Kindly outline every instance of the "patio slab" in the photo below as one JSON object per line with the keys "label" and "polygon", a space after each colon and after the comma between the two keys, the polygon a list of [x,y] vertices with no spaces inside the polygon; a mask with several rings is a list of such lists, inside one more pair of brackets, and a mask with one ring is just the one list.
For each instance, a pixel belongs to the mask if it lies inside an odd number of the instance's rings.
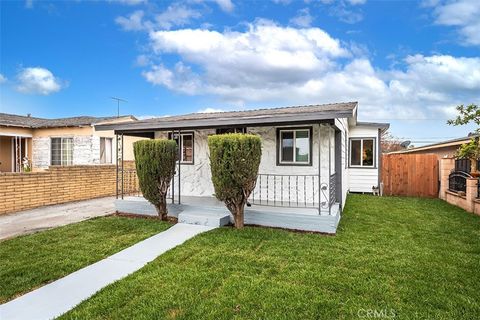
{"label": "patio slab", "polygon": [[68,311],[106,286],[136,271],[165,252],[181,244],[187,240],[201,233],[214,229],[213,227],[178,223],[167,230],[138,243],[111,256],[33,291],[6,303],[0,306],[0,319],[4,320],[37,319],[53,319]]}
{"label": "patio slab", "polygon": [[58,205],[46,206],[38,208],[4,215],[0,215],[0,240],[5,239],[24,234],[32,233],[55,227],[61,226],[89,219],[95,217],[108,215],[115,212],[114,197],[106,197],[82,201],[72,202]]}

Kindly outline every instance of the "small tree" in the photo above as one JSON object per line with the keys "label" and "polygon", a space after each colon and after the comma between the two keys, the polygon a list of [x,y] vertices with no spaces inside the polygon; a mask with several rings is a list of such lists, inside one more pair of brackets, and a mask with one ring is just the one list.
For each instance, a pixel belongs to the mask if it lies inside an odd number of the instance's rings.
{"label": "small tree", "polygon": [[236,227],[241,229],[244,225],[244,208],[248,198],[255,187],[261,156],[261,141],[258,136],[247,134],[224,134],[222,135],[214,135],[208,137],[208,142],[210,153],[210,159],[212,178],[215,191],[215,195],[218,200],[223,201],[228,209],[234,217]]}
{"label": "small tree", "polygon": [[140,188],[144,197],[155,206],[158,214],[162,220],[166,220],[168,211],[167,208],[166,195],[172,178],[175,172],[175,164],[178,157],[177,148],[177,143],[173,140],[142,140],[134,143],[134,150],[135,162]]}
{"label": "small tree", "polygon": [[480,110],[476,104],[472,104],[467,106],[461,105],[457,106],[456,109],[457,110],[459,114],[455,119],[449,120],[446,122],[450,125],[458,126],[459,125],[464,125],[473,122],[477,127],[476,132],[479,133],[480,119]]}

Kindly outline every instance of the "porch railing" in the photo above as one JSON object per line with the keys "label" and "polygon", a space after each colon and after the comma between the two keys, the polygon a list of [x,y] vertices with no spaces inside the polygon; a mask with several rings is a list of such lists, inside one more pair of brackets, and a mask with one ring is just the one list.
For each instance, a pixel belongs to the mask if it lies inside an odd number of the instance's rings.
{"label": "porch railing", "polygon": [[290,207],[318,208],[318,175],[292,175],[270,174],[259,174],[257,180],[256,186],[249,199],[250,204],[269,206]]}
{"label": "porch railing", "polygon": [[[325,209],[329,211],[336,201],[336,174],[330,175],[328,183],[324,182],[319,185],[319,176],[314,174],[306,175],[259,174],[257,179],[256,186],[249,199],[250,204],[265,206]],[[125,169],[119,172],[123,181],[119,189],[120,193],[118,196],[122,198],[125,196],[142,196],[137,175],[136,169]],[[169,190],[167,194],[167,198],[172,199],[176,176],[172,182]]]}

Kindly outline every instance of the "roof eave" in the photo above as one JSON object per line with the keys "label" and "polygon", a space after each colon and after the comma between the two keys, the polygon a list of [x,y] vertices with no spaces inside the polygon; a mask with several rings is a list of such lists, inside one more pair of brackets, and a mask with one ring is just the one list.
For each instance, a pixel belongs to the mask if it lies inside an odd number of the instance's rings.
{"label": "roof eave", "polygon": [[321,121],[338,118],[348,118],[353,116],[353,110],[346,110],[346,111],[303,113],[281,115],[241,118],[237,117],[221,118],[196,119],[188,120],[176,120],[168,121],[164,119],[157,122],[148,121],[117,124],[100,125],[96,126],[96,130],[115,130],[116,132],[143,131],[147,130],[156,131],[194,129],[200,129],[215,128],[235,125],[238,126],[265,126],[289,123],[293,124],[301,122],[305,123],[308,122],[313,123],[317,121]]}

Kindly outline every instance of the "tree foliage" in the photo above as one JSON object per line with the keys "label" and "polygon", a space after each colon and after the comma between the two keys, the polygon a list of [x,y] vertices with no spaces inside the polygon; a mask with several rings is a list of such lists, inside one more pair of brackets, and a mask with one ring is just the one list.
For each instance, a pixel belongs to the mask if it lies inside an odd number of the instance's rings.
{"label": "tree foliage", "polygon": [[450,125],[454,125],[455,126],[468,124],[473,122],[477,127],[476,131],[479,133],[480,121],[480,110],[476,104],[472,104],[467,106],[461,105],[457,106],[456,109],[457,110],[459,114],[455,119],[449,120],[446,122]]}
{"label": "tree foliage", "polygon": [[386,153],[403,150],[407,148],[403,146],[402,145],[402,141],[398,138],[393,135],[389,130],[385,130],[387,131],[382,131],[381,138],[381,151],[382,153]]}
{"label": "tree foliage", "polygon": [[167,210],[166,196],[172,178],[175,172],[175,166],[178,156],[177,143],[173,140],[142,140],[134,143],[134,150],[135,162],[140,188],[145,199],[154,205],[158,213],[162,220],[166,220],[168,211]]}
{"label": "tree foliage", "polygon": [[212,178],[216,198],[224,202],[226,206],[235,218],[235,227],[242,228],[244,224],[244,207],[248,198],[255,187],[261,158],[261,138],[255,135],[245,134],[224,134],[222,135],[214,135],[208,137],[208,142],[210,153],[210,159]]}

